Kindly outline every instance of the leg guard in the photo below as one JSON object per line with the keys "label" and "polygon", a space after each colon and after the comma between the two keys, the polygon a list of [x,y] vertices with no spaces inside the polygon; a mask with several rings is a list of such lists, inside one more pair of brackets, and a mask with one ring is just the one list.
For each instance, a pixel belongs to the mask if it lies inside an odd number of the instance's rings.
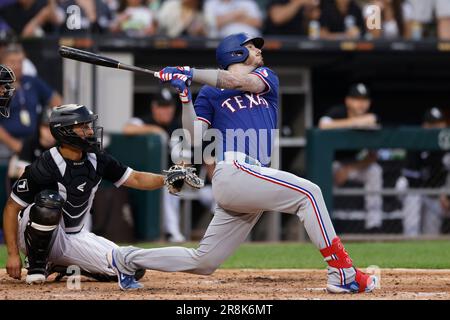
{"label": "leg guard", "polygon": [[[332,241],[332,245],[321,250],[320,250],[329,266],[329,270],[333,271],[334,270],[338,272],[341,278],[340,284],[328,282],[327,291],[331,293],[355,293],[372,292],[375,288],[378,282],[378,278],[374,275],[369,275],[353,267],[353,263],[340,240],[339,237],[335,237]],[[342,281],[342,278],[349,274],[345,271],[352,271],[353,276],[349,279]]]}
{"label": "leg guard", "polygon": [[353,263],[351,259],[345,249],[339,237],[335,237],[332,241],[332,245],[321,250],[320,251],[323,256],[330,267],[342,269],[340,268],[348,268],[352,267]]}
{"label": "leg guard", "polygon": [[41,192],[36,196],[34,205],[30,210],[29,220],[25,230],[25,241],[29,266],[27,280],[28,283],[41,282],[45,279],[46,270],[49,254],[55,238],[56,232],[61,216],[62,207],[64,203],[63,198],[55,191],[46,190]]}

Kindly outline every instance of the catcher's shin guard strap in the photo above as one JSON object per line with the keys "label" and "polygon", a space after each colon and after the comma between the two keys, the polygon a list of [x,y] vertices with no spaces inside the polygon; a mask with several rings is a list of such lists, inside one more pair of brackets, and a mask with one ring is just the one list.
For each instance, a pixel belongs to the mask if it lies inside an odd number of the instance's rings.
{"label": "catcher's shin guard strap", "polygon": [[345,249],[339,237],[335,237],[332,242],[332,245],[320,250],[320,251],[324,258],[330,257],[334,254],[337,258],[337,260],[327,260],[328,266],[336,268],[348,268],[352,267],[353,263],[351,259]]}

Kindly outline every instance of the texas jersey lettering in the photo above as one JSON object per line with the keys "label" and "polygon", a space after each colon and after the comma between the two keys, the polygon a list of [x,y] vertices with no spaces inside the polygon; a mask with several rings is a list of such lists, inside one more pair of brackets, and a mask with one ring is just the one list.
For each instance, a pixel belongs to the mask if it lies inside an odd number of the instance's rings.
{"label": "texas jersey lettering", "polygon": [[[266,90],[258,94],[236,90],[229,90],[216,88],[206,85],[202,87],[195,102],[195,109],[198,119],[207,123],[212,127],[220,131],[222,140],[217,143],[222,143],[224,153],[225,151],[235,151],[244,153],[258,160],[265,166],[270,164],[274,135],[273,131],[277,126],[278,100],[278,91],[279,81],[277,76],[273,71],[266,67],[260,67],[251,72],[256,75],[266,84]],[[244,133],[255,138],[239,141],[239,133]],[[217,156],[219,161],[223,159],[223,154]],[[231,133],[236,136],[230,138]]]}

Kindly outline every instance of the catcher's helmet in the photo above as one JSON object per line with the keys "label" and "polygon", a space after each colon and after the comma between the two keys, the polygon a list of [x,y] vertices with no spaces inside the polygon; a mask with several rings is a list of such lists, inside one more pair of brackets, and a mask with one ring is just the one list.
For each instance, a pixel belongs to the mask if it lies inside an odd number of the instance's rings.
{"label": "catcher's helmet", "polygon": [[[84,105],[72,104],[67,104],[54,108],[50,116],[50,130],[53,136],[59,144],[66,144],[87,152],[96,152],[102,150],[103,128],[95,125],[98,116],[91,111]],[[73,131],[74,125],[83,124],[90,124],[94,134],[82,137]]]}
{"label": "catcher's helmet", "polygon": [[225,70],[232,64],[237,63],[243,62],[247,59],[249,55],[249,51],[245,46],[248,42],[252,42],[256,48],[261,49],[264,44],[264,39],[260,37],[252,37],[245,33],[240,33],[236,34],[233,34],[224,38],[220,43],[216,50],[216,59],[220,67]]}
{"label": "catcher's helmet", "polygon": [[8,67],[0,64],[0,114],[5,117],[9,119],[10,111],[9,106],[11,99],[14,94],[15,89],[12,84],[16,81],[15,73]]}

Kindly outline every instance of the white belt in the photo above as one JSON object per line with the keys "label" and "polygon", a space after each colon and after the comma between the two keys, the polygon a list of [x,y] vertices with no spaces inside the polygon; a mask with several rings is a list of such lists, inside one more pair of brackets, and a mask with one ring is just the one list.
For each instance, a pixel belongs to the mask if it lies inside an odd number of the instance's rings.
{"label": "white belt", "polygon": [[261,164],[258,160],[251,157],[246,154],[241,152],[228,151],[224,153],[224,160],[217,163],[220,164],[225,162],[230,163],[236,161],[242,163],[248,163],[246,164],[261,166]]}

